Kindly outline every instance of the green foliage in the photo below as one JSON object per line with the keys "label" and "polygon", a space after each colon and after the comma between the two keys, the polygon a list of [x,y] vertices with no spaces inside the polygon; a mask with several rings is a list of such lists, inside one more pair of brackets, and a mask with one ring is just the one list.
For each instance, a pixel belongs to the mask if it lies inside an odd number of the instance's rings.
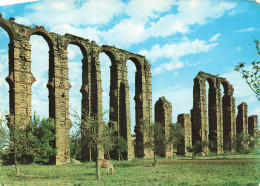
{"label": "green foliage", "polygon": [[70,137],[70,154],[71,158],[78,159],[78,160],[81,159],[81,137],[71,136]]}
{"label": "green foliage", "polygon": [[110,127],[106,122],[105,122],[101,120],[102,116],[90,116],[86,111],[82,111],[82,116],[80,117],[76,111],[72,109],[74,113],[70,114],[75,118],[75,124],[80,130],[81,131],[76,133],[81,133],[82,136],[84,136],[84,143],[91,149],[95,150],[96,152],[96,174],[98,181],[100,178],[100,173],[98,164],[99,158],[99,153],[101,150],[108,151],[112,150],[114,146],[115,142],[114,138],[115,130],[112,123]]}
{"label": "green foliage", "polygon": [[121,157],[122,160],[123,159],[122,154],[127,152],[128,150],[127,142],[124,138],[120,136],[120,137],[115,139],[115,146],[114,148],[119,155],[119,161]]}
{"label": "green foliage", "polygon": [[53,119],[44,117],[41,119],[40,120],[40,116],[35,113],[37,112],[34,112],[33,120],[32,121],[34,133],[33,135],[36,137],[35,142],[37,146],[37,156],[41,158],[47,158],[56,154],[55,143],[55,128]]}
{"label": "green foliage", "polygon": [[192,159],[195,159],[196,155],[201,153],[203,150],[204,149],[209,146],[209,142],[205,141],[196,141],[193,145],[187,148],[188,151],[192,153]]}
{"label": "green foliage", "polygon": [[169,143],[174,145],[175,147],[176,145],[176,144],[182,140],[183,140],[184,136],[184,130],[181,124],[178,123],[174,124],[172,123],[170,126],[170,131],[169,140],[168,138]]}
{"label": "green foliage", "polygon": [[[253,91],[260,102],[260,61],[253,61],[251,64],[252,66],[250,70],[246,70],[245,68],[245,64],[246,63],[242,62],[238,65],[235,67],[235,71],[241,72],[243,76],[242,76],[246,81],[249,86]],[[259,45],[259,41],[257,40],[253,41],[256,43],[256,47],[258,55],[260,55]]]}

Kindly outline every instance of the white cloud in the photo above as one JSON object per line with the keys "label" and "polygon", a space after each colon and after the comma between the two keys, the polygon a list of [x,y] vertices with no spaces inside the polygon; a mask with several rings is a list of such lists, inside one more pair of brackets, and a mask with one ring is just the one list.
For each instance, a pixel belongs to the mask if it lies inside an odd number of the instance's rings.
{"label": "white cloud", "polygon": [[99,24],[97,25],[105,24],[111,21],[115,15],[119,15],[123,10],[123,5],[124,5],[121,1],[117,0],[103,1],[105,0],[91,0],[82,2],[81,6],[77,5],[75,0],[65,0],[67,1],[59,0],[53,1],[42,1],[26,6],[32,12],[26,14],[24,18],[18,17],[16,20],[21,23],[28,22],[37,24],[38,25],[44,25],[48,27],[51,27],[62,24],[68,24],[76,26],[90,25]]}
{"label": "white cloud", "polygon": [[157,0],[145,0],[139,1],[133,0],[128,3],[125,9],[125,13],[133,19],[138,20],[143,20],[146,22],[148,18],[152,18],[153,19],[158,17],[160,13],[170,10],[172,5],[176,5],[178,3],[174,0],[161,1]]}
{"label": "white cloud", "polygon": [[187,55],[210,51],[213,48],[219,44],[215,43],[211,43],[209,44],[205,41],[197,39],[193,41],[188,40],[190,39],[184,38],[182,42],[175,44],[165,44],[164,46],[160,47],[158,44],[154,45],[150,51],[144,50],[140,51],[139,53],[145,54],[147,59],[149,59],[152,63],[156,62],[160,58],[166,58],[171,59],[170,62],[166,63],[161,63],[158,67],[154,68],[152,67],[153,76],[154,75],[161,73],[165,71],[171,71],[175,69],[184,67],[184,63],[180,60],[180,58]]}
{"label": "white cloud", "polygon": [[177,9],[178,10],[178,14],[168,14],[160,18],[159,21],[152,23],[150,28],[148,30],[149,34],[154,37],[160,37],[158,36],[164,37],[172,35],[178,32],[184,34],[190,32],[190,25],[202,25],[208,23],[212,20],[216,19],[224,15],[225,12],[232,10],[236,6],[235,3],[227,2],[216,2],[207,0],[201,1],[196,1],[181,1]]}
{"label": "white cloud", "polygon": [[192,109],[193,97],[193,87],[186,87],[180,86],[176,86],[174,87],[161,90],[154,90],[153,93],[153,106],[155,103],[159,98],[160,97],[165,96],[166,99],[172,104],[173,116],[173,122],[176,122],[178,113],[179,114],[186,113],[186,114],[190,114],[190,110]]}
{"label": "white cloud", "polygon": [[30,2],[37,1],[39,0],[10,0],[6,1],[0,1],[0,6],[2,6],[16,4]]}
{"label": "white cloud", "polygon": [[236,31],[238,32],[249,32],[257,30],[253,27],[248,27],[250,28],[246,28],[238,30]]}
{"label": "white cloud", "polygon": [[219,33],[215,34],[215,35],[211,37],[209,41],[212,42],[219,40],[218,39],[221,35],[222,34]]}

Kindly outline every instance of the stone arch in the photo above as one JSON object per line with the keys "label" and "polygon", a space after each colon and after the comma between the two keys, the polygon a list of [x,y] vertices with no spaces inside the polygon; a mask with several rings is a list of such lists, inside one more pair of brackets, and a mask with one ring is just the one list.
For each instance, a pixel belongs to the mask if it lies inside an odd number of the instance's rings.
{"label": "stone arch", "polygon": [[10,41],[13,41],[16,37],[17,39],[17,35],[16,32],[15,32],[13,27],[11,26],[10,25],[10,24],[3,20],[0,20],[0,27],[2,27],[7,33],[9,37]]}
{"label": "stone arch", "polygon": [[224,79],[220,81],[220,86],[221,84],[224,88],[224,92],[225,94],[231,92],[229,91],[233,91],[232,90],[231,86],[227,80]]}
{"label": "stone arch", "polygon": [[225,150],[234,151],[235,151],[235,143],[234,141],[236,133],[236,125],[235,106],[235,100],[233,96],[233,88],[231,84],[225,79],[221,79],[220,82],[220,86],[222,85],[224,89],[224,95],[219,98],[222,100],[222,109],[223,129],[223,147]]}
{"label": "stone arch", "polygon": [[143,64],[142,64],[140,59],[135,55],[129,54],[131,55],[127,55],[124,61],[125,66],[126,65],[127,60],[131,60],[135,65],[138,72],[142,70],[143,70]]}
{"label": "stone arch", "polygon": [[117,56],[116,54],[111,47],[107,46],[103,46],[101,47],[100,47],[96,54],[97,58],[99,58],[100,53],[104,52],[110,59],[111,63],[111,65],[114,65],[117,61],[118,63],[118,60],[116,56]]}
{"label": "stone arch", "polygon": [[[194,78],[193,97],[193,108],[191,111],[192,129],[193,127],[192,138],[193,145],[197,141],[208,141],[212,142],[213,146],[211,148],[212,151],[216,151],[217,153],[221,153],[221,148],[222,143],[221,136],[222,129],[221,116],[221,105],[219,95],[220,94],[219,87],[217,87],[218,77],[203,72],[199,72],[197,76]],[[206,94],[207,90],[206,89],[206,81],[209,84],[208,97]],[[203,151],[206,155],[208,152],[208,146]],[[206,107],[208,102],[208,108]]]}
{"label": "stone arch", "polygon": [[[63,47],[65,51],[66,50],[67,52],[67,48],[69,44],[71,44],[75,45],[79,47],[82,53],[83,57],[87,57],[89,54],[89,50],[81,39],[79,39],[75,36],[73,36],[69,34],[65,34],[65,37],[67,37],[67,41],[65,43]],[[74,38],[72,38],[68,37],[70,36]]]}
{"label": "stone arch", "polygon": [[50,50],[54,48],[55,46],[56,48],[56,43],[54,39],[49,33],[50,32],[47,32],[45,28],[40,26],[41,27],[36,26],[36,27],[29,30],[26,34],[26,40],[29,41],[32,34],[33,35],[37,35],[41,36],[45,39],[48,44]]}
{"label": "stone arch", "polygon": [[209,88],[215,88],[216,86],[215,80],[211,77],[209,76],[205,78],[205,84],[207,80],[208,83],[209,85]]}

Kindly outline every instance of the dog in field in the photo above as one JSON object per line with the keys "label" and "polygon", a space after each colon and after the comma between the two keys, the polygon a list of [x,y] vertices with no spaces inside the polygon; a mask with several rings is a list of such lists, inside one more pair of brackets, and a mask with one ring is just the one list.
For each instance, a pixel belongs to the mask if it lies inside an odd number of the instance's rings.
{"label": "dog in field", "polygon": [[101,168],[105,168],[106,170],[106,174],[109,175],[111,169],[111,174],[115,173],[114,172],[114,168],[112,162],[108,160],[104,159],[99,159],[99,163],[98,164]]}

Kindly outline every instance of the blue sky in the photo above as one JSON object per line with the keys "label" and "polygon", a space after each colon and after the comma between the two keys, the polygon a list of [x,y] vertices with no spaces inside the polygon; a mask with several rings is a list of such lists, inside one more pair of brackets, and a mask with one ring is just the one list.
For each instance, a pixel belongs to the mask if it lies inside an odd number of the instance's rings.
{"label": "blue sky", "polygon": [[[200,0],[186,0],[182,1],[172,0],[135,0],[131,1],[111,0],[91,0],[87,1],[77,0],[54,0],[37,1],[10,5],[6,5],[18,2],[14,0],[0,3],[0,11],[5,19],[15,16],[16,22],[27,25],[43,25],[48,31],[62,34],[69,33],[96,41],[100,45],[107,44],[122,48],[134,53],[145,55],[152,67],[152,82],[153,104],[162,96],[172,103],[173,109],[173,122],[175,122],[178,114],[189,113],[192,108],[193,78],[201,71],[224,77],[234,86],[234,95],[237,107],[244,100],[248,105],[248,115],[260,115],[260,105],[255,96],[242,78],[241,74],[234,71],[234,67],[240,62],[244,62],[249,66],[252,61],[259,60],[255,47],[254,39],[260,40],[260,4],[255,1],[248,1],[222,0],[218,1]],[[48,70],[48,46],[45,40],[39,36],[32,36],[30,40],[32,47],[32,72],[37,79],[32,88],[32,108],[42,115],[48,116],[48,92],[46,87]],[[82,55],[78,47],[69,44],[69,79],[72,86],[70,90],[70,105],[79,111],[81,96],[79,91],[81,84],[81,63]],[[8,110],[8,86],[4,79],[8,73],[8,60],[7,55],[9,38],[1,27],[0,32],[0,111]],[[104,109],[108,109],[109,97],[109,67],[111,62],[103,52],[100,56],[101,67]],[[132,61],[127,61],[130,90],[130,97],[132,124],[133,129],[134,105],[134,79],[135,67]]]}

